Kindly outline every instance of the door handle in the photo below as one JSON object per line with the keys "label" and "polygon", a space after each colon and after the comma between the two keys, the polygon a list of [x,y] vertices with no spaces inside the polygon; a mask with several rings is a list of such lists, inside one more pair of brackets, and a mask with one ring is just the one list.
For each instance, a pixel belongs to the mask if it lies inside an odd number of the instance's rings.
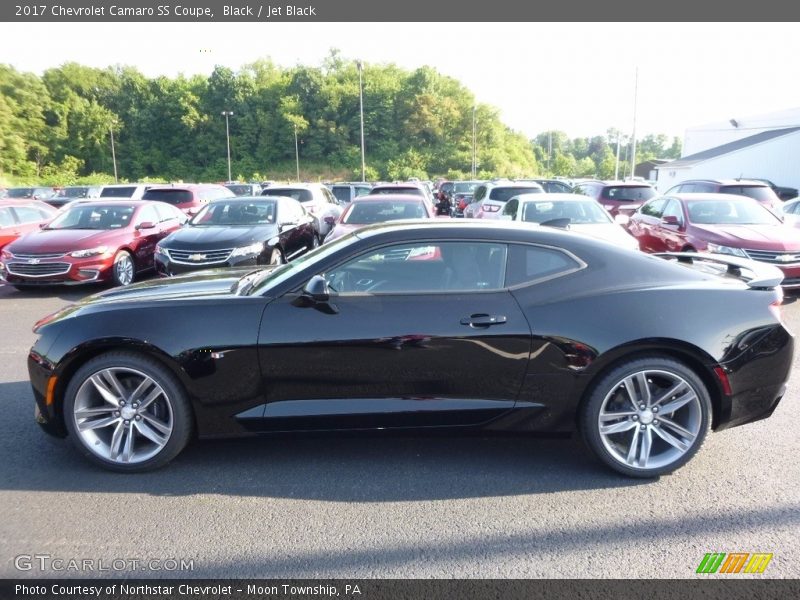
{"label": "door handle", "polygon": [[475,314],[465,317],[460,320],[461,325],[467,325],[474,328],[485,328],[494,325],[503,324],[507,322],[507,317],[502,315]]}

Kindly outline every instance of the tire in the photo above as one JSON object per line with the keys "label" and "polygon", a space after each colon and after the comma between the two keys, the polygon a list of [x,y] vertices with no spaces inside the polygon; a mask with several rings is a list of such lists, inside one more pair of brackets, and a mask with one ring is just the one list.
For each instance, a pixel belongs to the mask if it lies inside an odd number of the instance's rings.
{"label": "tire", "polygon": [[115,257],[112,269],[112,280],[115,286],[125,286],[129,285],[134,281],[136,274],[136,266],[130,253],[124,250],[119,250]]}
{"label": "tire", "polygon": [[[180,382],[166,367],[152,358],[124,351],[113,351],[91,359],[76,372],[67,385],[63,405],[64,419],[71,441],[81,453],[94,463],[112,471],[123,472],[143,472],[164,466],[180,453],[189,440],[192,430],[192,411]],[[134,393],[142,406],[133,401]],[[146,378],[151,382],[143,388]]]}
{"label": "tire", "polygon": [[283,253],[279,247],[274,247],[271,252],[269,260],[268,265],[272,266],[285,264],[286,260]]}
{"label": "tire", "polygon": [[[579,411],[579,425],[583,439],[594,455],[613,470],[630,477],[651,478],[671,473],[685,464],[700,450],[710,427],[712,410],[708,391],[699,376],[691,369],[677,360],[661,356],[649,356],[629,360],[615,367],[593,385]],[[631,403],[632,395],[636,400],[635,405]],[[646,388],[651,396],[642,393]]]}
{"label": "tire", "polygon": [[320,237],[320,236],[315,233],[313,234],[312,245],[310,249],[311,250],[313,250],[317,248],[321,245],[322,241]]}

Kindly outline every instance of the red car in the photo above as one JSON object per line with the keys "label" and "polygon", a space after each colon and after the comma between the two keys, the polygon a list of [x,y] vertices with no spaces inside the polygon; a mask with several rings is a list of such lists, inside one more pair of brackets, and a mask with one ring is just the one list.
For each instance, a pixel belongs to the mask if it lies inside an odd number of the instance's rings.
{"label": "red car", "polygon": [[630,215],[643,204],[657,195],[655,189],[647,183],[634,181],[586,181],[578,184],[573,188],[572,193],[585,195],[593,198],[606,208],[613,217],[619,214]]}
{"label": "red car", "polygon": [[56,209],[42,202],[31,200],[16,200],[2,199],[0,203],[0,249],[24,235],[39,229],[41,225],[52,218],[56,214]]}
{"label": "red car", "polygon": [[800,231],[786,225],[761,203],[749,197],[726,194],[691,194],[687,193],[655,198],[642,206],[630,218],[627,230],[639,240],[641,250],[648,252],[707,252],[737,256],[776,265],[784,272],[783,286],[787,288],[800,287]]}
{"label": "red car", "polygon": [[197,214],[202,207],[210,201],[220,198],[228,198],[235,197],[235,193],[223,185],[213,184],[178,184],[168,185],[151,186],[144,193],[141,199],[165,202],[178,208],[186,214],[190,216]]}
{"label": "red car", "polygon": [[0,279],[18,288],[40,285],[66,284],[71,285],[105,281],[109,281],[116,285],[128,285],[136,278],[137,274],[154,268],[154,250],[159,241],[180,227],[186,220],[185,215],[175,207],[156,201],[94,201],[77,202],[65,209],[42,228],[13,242],[0,251]]}
{"label": "red car", "polygon": [[329,242],[353,231],[371,224],[403,219],[434,218],[435,213],[431,211],[430,207],[423,197],[415,195],[397,194],[391,195],[387,194],[374,196],[370,195],[357,198],[351,201],[324,241]]}

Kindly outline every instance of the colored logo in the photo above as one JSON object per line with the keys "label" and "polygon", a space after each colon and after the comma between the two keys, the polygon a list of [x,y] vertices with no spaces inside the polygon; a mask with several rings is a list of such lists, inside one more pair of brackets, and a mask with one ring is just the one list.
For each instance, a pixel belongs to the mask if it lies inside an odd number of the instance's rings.
{"label": "colored logo", "polygon": [[697,573],[708,574],[718,573],[723,574],[754,573],[763,573],[772,559],[773,553],[706,553],[696,571]]}

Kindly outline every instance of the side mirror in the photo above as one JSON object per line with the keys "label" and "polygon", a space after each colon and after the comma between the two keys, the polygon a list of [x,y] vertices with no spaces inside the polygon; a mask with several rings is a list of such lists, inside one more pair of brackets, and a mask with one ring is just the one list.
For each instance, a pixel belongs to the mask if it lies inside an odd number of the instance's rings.
{"label": "side mirror", "polygon": [[666,215],[661,219],[662,224],[666,225],[677,226],[680,224],[678,219],[677,216],[671,215]]}
{"label": "side mirror", "polygon": [[136,229],[139,230],[150,229],[154,229],[156,225],[152,222],[142,222],[136,226]]}
{"label": "side mirror", "polygon": [[325,223],[330,225],[334,225],[336,221],[335,217],[331,216],[326,216],[324,219]]}
{"label": "side mirror", "polygon": [[628,225],[630,222],[630,218],[628,215],[617,213],[614,218],[615,223],[624,227]]}
{"label": "side mirror", "polygon": [[307,283],[303,290],[303,294],[316,302],[327,302],[330,298],[330,291],[327,280],[322,275],[314,275]]}

